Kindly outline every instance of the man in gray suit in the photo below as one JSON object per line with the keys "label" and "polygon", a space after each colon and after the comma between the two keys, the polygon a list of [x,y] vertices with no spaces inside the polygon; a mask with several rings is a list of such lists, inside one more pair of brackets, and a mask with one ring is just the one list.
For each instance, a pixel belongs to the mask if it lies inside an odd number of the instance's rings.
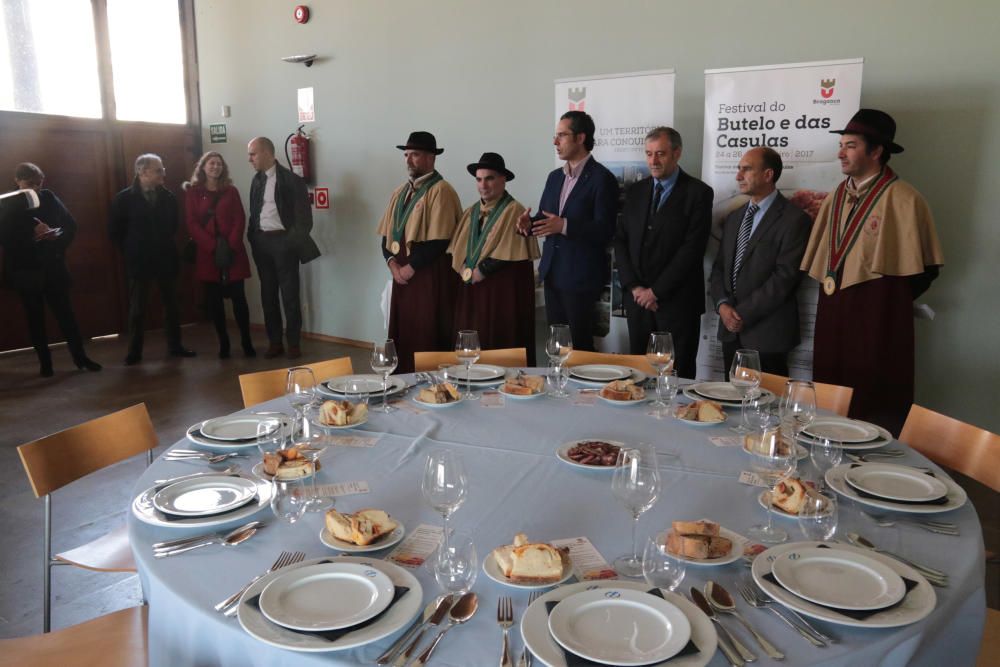
{"label": "man in gray suit", "polygon": [[748,204],[729,214],[723,224],[722,237],[710,279],[710,294],[720,318],[717,336],[722,343],[727,377],[736,350],[743,347],[759,351],[762,371],[788,376],[787,353],[799,343],[799,322],[796,293],[801,277],[799,268],[810,233],[812,222],[807,214],[787,200],[775,187],[782,170],[782,157],[773,149],[760,147],[749,150],[739,162],[736,178],[740,191],[750,196]]}

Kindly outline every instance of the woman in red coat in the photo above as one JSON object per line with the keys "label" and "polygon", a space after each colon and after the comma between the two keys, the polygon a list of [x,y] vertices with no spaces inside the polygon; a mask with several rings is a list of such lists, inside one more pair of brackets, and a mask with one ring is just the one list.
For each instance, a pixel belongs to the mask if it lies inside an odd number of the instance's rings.
{"label": "woman in red coat", "polygon": [[[223,359],[230,357],[230,343],[227,330],[224,299],[231,299],[235,318],[240,330],[242,348],[246,357],[255,357],[256,353],[250,337],[249,312],[243,281],[250,276],[250,264],[243,240],[245,228],[245,214],[238,191],[232,184],[228,167],[219,152],[209,151],[198,161],[189,183],[185,184],[186,222],[189,233],[196,245],[195,277],[203,283],[206,307],[215,326],[219,340],[219,357]],[[217,251],[216,245],[222,243],[228,245],[229,253]],[[228,253],[228,267],[225,260]]]}

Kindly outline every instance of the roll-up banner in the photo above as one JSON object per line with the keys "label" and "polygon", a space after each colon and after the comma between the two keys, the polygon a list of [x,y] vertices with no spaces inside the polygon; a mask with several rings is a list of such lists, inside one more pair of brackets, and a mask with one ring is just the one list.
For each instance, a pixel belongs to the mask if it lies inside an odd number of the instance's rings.
{"label": "roll-up banner", "polygon": [[[830,132],[844,127],[860,106],[863,58],[832,61],[705,70],[705,119],[702,180],[714,188],[715,195],[712,219],[712,235],[705,261],[706,290],[725,216],[747,204],[748,197],[740,193],[735,180],[739,161],[747,150],[760,146],[771,147],[782,156],[783,170],[777,185],[782,194],[814,218],[823,199],[843,178],[837,157],[839,137]],[[813,334],[818,291],[814,281],[804,278],[798,294],[801,336],[801,343],[788,356],[791,377],[810,379],[812,375]],[[718,320],[711,297],[707,297],[698,356],[698,378],[721,379],[723,375],[722,349],[717,337]]]}
{"label": "roll-up banner", "polygon": [[[596,127],[593,157],[617,176],[622,197],[625,187],[649,175],[645,160],[645,135],[658,125],[672,126],[674,118],[674,69],[560,79],[555,80],[555,125],[567,110],[586,111],[594,120]],[[607,352],[628,352],[627,330],[617,273],[612,266],[611,279],[598,305],[599,315],[596,332],[598,349]],[[563,166],[556,156],[556,167]]]}

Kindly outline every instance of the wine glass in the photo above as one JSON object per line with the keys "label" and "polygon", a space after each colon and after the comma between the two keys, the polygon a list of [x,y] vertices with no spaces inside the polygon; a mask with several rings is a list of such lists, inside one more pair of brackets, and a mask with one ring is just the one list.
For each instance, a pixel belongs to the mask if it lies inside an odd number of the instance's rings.
{"label": "wine glass", "polygon": [[292,524],[298,521],[304,513],[307,500],[303,482],[301,478],[282,480],[275,478],[272,482],[272,494],[270,505],[273,513],[280,520]]}
{"label": "wine glass", "polygon": [[840,464],[843,456],[842,442],[828,438],[820,438],[810,444],[810,458],[818,474],[817,487],[822,491],[825,487],[825,475],[828,470]]}
{"label": "wine glass", "polygon": [[461,455],[453,450],[437,450],[429,453],[426,460],[421,489],[425,500],[443,517],[444,535],[444,544],[448,545],[448,519],[466,500],[468,483]]}
{"label": "wine glass", "polygon": [[296,420],[292,433],[293,438],[300,432],[304,418],[304,410],[316,400],[315,388],[316,384],[315,376],[311,368],[303,366],[289,368],[287,372],[286,385],[286,393],[288,400],[295,412]]}
{"label": "wine glass", "polygon": [[803,535],[807,540],[824,541],[830,540],[836,532],[838,523],[838,507],[836,498],[833,494],[819,493],[814,492],[807,494],[799,513],[798,518],[799,527]]}
{"label": "wine glass", "polygon": [[565,392],[565,388],[568,382],[568,370],[557,361],[550,361],[549,366],[548,373],[546,377],[546,382],[550,388],[548,392],[549,396],[568,396],[568,392]]}
{"label": "wine glass", "polygon": [[664,405],[664,410],[657,414],[657,418],[662,418],[666,415],[670,414],[673,403],[679,391],[679,379],[676,371],[672,368],[658,376],[657,381],[656,390],[658,401]]}
{"label": "wine glass", "polygon": [[657,588],[674,591],[685,578],[686,567],[684,561],[676,557],[667,550],[668,531],[664,531],[648,538],[643,552],[642,563],[642,575],[648,584]]}
{"label": "wine glass", "polygon": [[469,591],[474,584],[478,574],[478,560],[473,538],[466,532],[456,532],[451,538],[440,545],[431,565],[437,582],[446,592],[455,593],[463,593]]}
{"label": "wine glass", "polygon": [[652,445],[643,443],[634,447],[622,448],[619,453],[612,481],[612,490],[615,497],[632,513],[632,553],[615,558],[614,565],[617,572],[623,576],[634,577],[642,576],[642,558],[638,551],[636,531],[640,515],[652,507],[658,499],[660,488],[660,480],[655,451]]}
{"label": "wine glass", "polygon": [[743,435],[751,431],[746,420],[746,401],[749,395],[759,387],[761,380],[761,371],[759,354],[756,350],[740,349],[735,352],[730,372],[730,383],[740,392],[742,401],[741,406],[741,424],[730,429]]}
{"label": "wine glass", "polygon": [[[555,324],[550,326],[550,336],[546,344],[546,352],[558,374],[561,374],[563,366],[570,355],[573,348],[572,339],[569,325],[563,324]],[[565,398],[569,395],[563,388],[557,388],[549,394],[554,397]]]}
{"label": "wine glass", "polygon": [[259,421],[256,428],[256,444],[262,456],[269,453],[273,453],[280,448],[284,440],[283,425],[281,419],[275,418],[266,418]]}
{"label": "wine glass", "polygon": [[394,410],[389,404],[387,395],[388,391],[388,377],[396,368],[398,364],[398,358],[393,339],[388,339],[382,343],[378,342],[374,343],[370,359],[370,363],[374,373],[381,375],[383,380],[382,393],[382,413],[388,413]]}
{"label": "wine glass", "polygon": [[481,350],[478,332],[474,330],[460,330],[457,335],[456,346],[455,344],[457,359],[465,366],[466,372],[466,392],[463,398],[465,400],[478,400],[481,396],[477,393],[471,392],[471,367],[480,357]]}
{"label": "wine glass", "polygon": [[785,393],[782,399],[780,416],[783,430],[790,438],[792,443],[796,443],[801,433],[812,423],[816,415],[816,395],[814,386],[812,382],[799,380],[791,380],[786,383]]}
{"label": "wine glass", "polygon": [[789,478],[795,472],[797,465],[797,454],[795,445],[783,441],[779,424],[774,420],[769,420],[761,429],[745,436],[745,449],[751,454],[751,469],[768,483],[771,490],[767,494],[766,510],[767,520],[766,525],[755,525],[749,529],[748,535],[759,542],[771,544],[784,542],[788,538],[787,531],[773,526],[772,515],[772,498],[776,491],[778,484]]}
{"label": "wine glass", "polygon": [[674,348],[671,334],[667,332],[652,332],[649,337],[646,353],[646,359],[657,373],[657,400],[650,406],[658,410],[666,409],[668,405],[663,401],[659,386],[665,373],[673,368],[674,360]]}

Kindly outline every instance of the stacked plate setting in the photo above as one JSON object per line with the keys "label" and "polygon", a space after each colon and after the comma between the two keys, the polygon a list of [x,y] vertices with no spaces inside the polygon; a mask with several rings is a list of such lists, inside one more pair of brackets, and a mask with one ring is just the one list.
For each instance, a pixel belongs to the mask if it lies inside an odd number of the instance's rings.
{"label": "stacked plate setting", "polygon": [[[410,623],[421,609],[423,596],[420,584],[412,574],[392,563],[355,557],[340,557],[310,560],[275,571],[252,584],[240,600],[238,614],[240,624],[248,634],[268,644],[293,651],[320,652],[350,649],[372,643],[397,632]],[[398,588],[409,589],[397,598]]]}
{"label": "stacked plate setting", "polygon": [[867,550],[839,544],[831,548],[820,542],[799,542],[772,547],[755,558],[752,567],[752,574],[757,584],[780,604],[805,615],[839,625],[878,628],[897,627],[917,622],[932,612],[936,604],[936,596],[930,584],[911,567],[892,558]]}
{"label": "stacked plate setting", "polygon": [[381,375],[369,374],[361,374],[334,378],[325,382],[320,383],[317,387],[318,392],[332,398],[339,399],[349,399],[358,392],[352,392],[349,388],[351,384],[360,385],[369,395],[371,400],[378,400],[395,395],[405,390],[408,386],[405,381],[393,375],[388,378],[387,389],[383,394],[383,379]]}
{"label": "stacked plate setting", "polygon": [[[557,588],[540,597],[527,608],[521,622],[522,637],[526,646],[544,665],[563,667],[575,655],[604,665],[625,666],[648,665],[670,660],[671,667],[701,667],[713,659],[717,646],[717,636],[710,620],[689,601],[674,593],[664,592],[662,598],[647,592],[649,586],[640,582],[618,581],[598,581],[573,584]],[[698,651],[681,653],[690,642]]]}
{"label": "stacked plate setting", "polygon": [[903,465],[887,463],[866,463],[862,464],[843,464],[826,471],[825,480],[835,492],[858,503],[880,509],[913,514],[930,514],[950,511],[965,505],[967,494],[958,484],[946,477],[937,477],[922,470]]}
{"label": "stacked plate setting", "polygon": [[833,416],[817,417],[811,424],[803,429],[799,436],[799,441],[806,445],[810,445],[824,438],[839,442],[844,450],[865,450],[879,448],[889,444],[893,439],[890,433],[877,425],[862,421]]}
{"label": "stacked plate setting", "polygon": [[[742,394],[735,386],[727,382],[702,382],[684,387],[683,392],[686,397],[692,400],[713,400],[725,407],[737,408],[742,407]],[[772,402],[777,398],[773,393],[765,389],[758,388],[757,391],[762,392],[766,402]]]}
{"label": "stacked plate setting", "polygon": [[639,383],[647,379],[647,375],[637,370],[625,366],[605,364],[585,364],[576,366],[568,367],[570,379],[580,384],[595,387],[601,387],[613,381],[619,380],[632,379],[635,383]]}
{"label": "stacked plate setting", "polygon": [[464,385],[468,381],[471,386],[485,387],[503,384],[505,380],[506,369],[499,366],[483,364],[474,364],[467,370],[464,365],[457,365],[447,368],[448,379],[454,384]]}
{"label": "stacked plate setting", "polygon": [[243,521],[269,505],[272,493],[271,485],[265,481],[251,479],[235,475],[199,475],[179,479],[172,483],[152,487],[137,496],[132,503],[133,514],[140,520],[151,525],[176,528],[205,527],[216,526]]}
{"label": "stacked plate setting", "polygon": [[286,427],[290,418],[286,415],[278,413],[242,414],[225,416],[207,420],[193,425],[187,430],[186,437],[193,443],[215,450],[233,450],[252,447],[256,447],[258,425],[263,422],[273,420],[281,420],[281,428]]}

